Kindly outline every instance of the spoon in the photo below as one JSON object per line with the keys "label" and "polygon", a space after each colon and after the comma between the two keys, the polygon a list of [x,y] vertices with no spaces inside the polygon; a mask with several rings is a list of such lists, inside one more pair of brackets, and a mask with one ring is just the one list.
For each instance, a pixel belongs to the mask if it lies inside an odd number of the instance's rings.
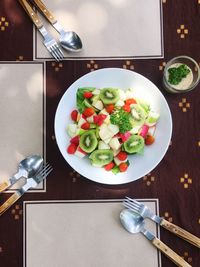
{"label": "spoon", "polygon": [[58,30],[59,28],[60,38],[60,43],[62,47],[66,50],[68,50],[72,52],[77,52],[81,50],[82,48],[82,43],[80,38],[75,32],[71,31],[64,31],[58,23],[58,22],[53,26]]}
{"label": "spoon", "polygon": [[127,231],[133,234],[141,232],[152,244],[169,258],[178,266],[183,267],[192,267],[188,263],[171,249],[149,231],[145,229],[145,222],[143,218],[139,215],[127,209],[124,209],[120,214],[120,219],[122,224]]}
{"label": "spoon", "polygon": [[8,188],[12,185],[16,183],[21,177],[27,178],[27,179],[36,175],[37,172],[41,169],[43,164],[43,160],[41,156],[36,155],[32,155],[22,160],[19,164],[18,168],[18,172],[6,181],[2,182],[0,185],[0,193],[7,189]]}
{"label": "spoon", "polygon": [[59,23],[51,11],[50,12],[41,0],[33,0],[34,3],[39,9],[46,18],[52,25],[60,34],[60,43],[62,47],[66,50],[73,52],[77,52],[81,50],[82,48],[82,42],[80,38],[75,32],[71,31],[65,31]]}

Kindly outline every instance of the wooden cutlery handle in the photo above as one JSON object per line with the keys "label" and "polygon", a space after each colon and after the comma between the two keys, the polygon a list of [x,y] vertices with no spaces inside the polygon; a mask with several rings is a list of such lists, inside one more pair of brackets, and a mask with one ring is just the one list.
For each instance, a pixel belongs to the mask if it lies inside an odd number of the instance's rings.
{"label": "wooden cutlery handle", "polygon": [[54,16],[47,8],[44,3],[40,0],[34,0],[34,2],[43,14],[51,24],[53,24],[57,22],[56,18]]}
{"label": "wooden cutlery handle", "polygon": [[21,193],[17,191],[15,193],[11,195],[11,197],[6,200],[0,207],[0,216],[11,206],[21,197]]}
{"label": "wooden cutlery handle", "polygon": [[25,0],[19,0],[19,2],[22,6],[33,22],[36,26],[36,27],[40,29],[43,25],[43,24],[39,18],[37,14],[33,9],[29,3]]}
{"label": "wooden cutlery handle", "polygon": [[190,267],[192,266],[188,263],[181,257],[166,245],[160,240],[159,239],[155,237],[152,241],[152,244],[161,251],[177,265],[177,266],[182,267]]}
{"label": "wooden cutlery handle", "polygon": [[200,238],[199,238],[185,230],[176,225],[173,224],[164,219],[163,218],[160,224],[160,225],[171,232],[187,241],[197,247],[200,248]]}
{"label": "wooden cutlery handle", "polygon": [[4,191],[10,186],[11,186],[11,184],[9,180],[7,181],[2,182],[4,183],[0,183],[0,193]]}

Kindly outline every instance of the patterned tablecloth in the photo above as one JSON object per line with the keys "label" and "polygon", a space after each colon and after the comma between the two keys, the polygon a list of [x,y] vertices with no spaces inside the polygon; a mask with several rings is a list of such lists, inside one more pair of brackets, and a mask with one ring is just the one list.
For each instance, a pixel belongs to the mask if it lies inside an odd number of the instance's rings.
{"label": "patterned tablecloth", "polygon": [[[5,267],[22,267],[23,243],[22,235],[23,223],[22,206],[24,200],[58,200],[109,199],[120,199],[127,195],[136,198],[159,198],[160,215],[169,221],[181,226],[200,237],[200,170],[199,166],[200,150],[200,129],[199,125],[200,119],[200,85],[193,91],[186,94],[171,95],[165,92],[161,82],[164,67],[167,61],[175,56],[184,54],[192,57],[200,63],[200,36],[199,32],[200,18],[200,0],[163,0],[164,30],[164,41],[165,55],[163,59],[100,60],[85,60],[65,61],[58,63],[51,61],[46,62],[46,160],[51,163],[54,168],[53,173],[47,178],[46,193],[28,193],[0,218],[0,266]],[[166,155],[160,164],[150,173],[144,177],[132,183],[117,186],[101,185],[83,178],[66,164],[59,151],[55,141],[54,130],[54,117],[57,105],[66,88],[72,84],[76,79],[91,71],[106,67],[117,67],[134,70],[147,77],[157,85],[164,95],[171,109],[173,121],[173,133],[171,143]],[[16,0],[0,0],[0,57],[1,63],[9,61],[33,61],[33,43],[32,24]],[[173,249],[194,267],[200,267],[200,254],[199,250],[161,228],[161,239]],[[166,257],[162,257],[162,267],[174,266]],[[1,194],[0,203],[7,198],[9,194]],[[1,91],[6,90],[1,84]]]}

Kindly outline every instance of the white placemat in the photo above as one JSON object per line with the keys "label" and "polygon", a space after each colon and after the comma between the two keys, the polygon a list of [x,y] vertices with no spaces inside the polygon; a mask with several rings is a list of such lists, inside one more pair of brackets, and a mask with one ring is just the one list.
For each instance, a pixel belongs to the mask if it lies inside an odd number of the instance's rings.
{"label": "white placemat", "polygon": [[[27,156],[34,154],[38,154],[44,157],[45,155],[45,141],[43,140],[44,122],[45,114],[44,116],[45,106],[44,95],[45,91],[44,84],[44,65],[41,63],[21,63],[18,62],[14,63],[0,63],[0,82],[1,86],[0,95],[0,129],[1,127],[0,136],[0,182],[2,182],[10,177],[17,172],[18,163]],[[37,189],[30,190],[36,192],[45,191],[45,183],[41,183]],[[8,192],[20,187],[22,183],[18,183],[11,188]]]}
{"label": "white placemat", "polygon": [[[129,267],[157,267],[161,266],[160,259],[160,254],[142,234],[137,234],[133,235],[127,232],[122,226],[119,219],[120,212],[123,208],[121,201],[115,200],[110,201],[105,201],[32,201],[24,202],[24,263],[23,267],[114,267],[120,267],[124,266]],[[158,200],[143,200],[143,202],[151,208],[153,212],[158,213]],[[146,228],[152,231],[159,238],[159,229],[155,223],[147,220]]]}
{"label": "white placemat", "polygon": [[[50,0],[44,0],[44,2],[55,15],[60,23],[62,24],[65,30],[71,30],[77,32],[81,38],[83,43],[83,50],[78,53],[73,53],[65,52],[65,57],[69,59],[86,59],[93,58],[106,59],[111,58],[115,59],[136,58],[163,58],[163,52],[162,5],[161,0],[75,0],[58,0],[54,1]],[[35,55],[35,59],[49,59],[50,55],[42,43],[42,36],[37,31],[34,38]],[[53,35],[58,40],[58,35],[54,29],[42,18],[45,26]]]}

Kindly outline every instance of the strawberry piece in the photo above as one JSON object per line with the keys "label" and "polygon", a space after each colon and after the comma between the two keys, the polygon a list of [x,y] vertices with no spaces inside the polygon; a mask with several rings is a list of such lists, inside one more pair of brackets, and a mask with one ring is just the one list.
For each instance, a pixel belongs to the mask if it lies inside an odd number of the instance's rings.
{"label": "strawberry piece", "polygon": [[67,151],[69,154],[74,154],[76,152],[77,146],[74,144],[72,143],[68,146]]}
{"label": "strawberry piece", "polygon": [[103,124],[103,120],[101,119],[100,119],[97,124],[99,126],[101,126]]}
{"label": "strawberry piece", "polygon": [[81,115],[83,119],[84,119],[88,118],[82,113]]}
{"label": "strawberry piece", "polygon": [[129,165],[125,162],[121,163],[119,166],[120,172],[125,172],[127,170],[128,166]]}
{"label": "strawberry piece", "polygon": [[100,115],[96,115],[93,117],[94,123],[98,125],[99,126],[101,126],[106,118],[108,116],[104,114],[98,114]]}
{"label": "strawberry piece", "polygon": [[90,128],[90,124],[87,122],[86,122],[82,124],[81,127],[82,129],[87,130]]}
{"label": "strawberry piece", "polygon": [[93,115],[94,113],[94,109],[90,107],[86,108],[85,108],[83,112],[83,116],[84,115],[87,117],[89,117]]}
{"label": "strawberry piece", "polygon": [[147,135],[145,139],[145,144],[148,145],[152,145],[155,141],[155,140],[154,136],[150,135]]}
{"label": "strawberry piece", "polygon": [[106,118],[108,116],[104,114],[100,114],[98,115],[99,117],[98,123],[97,121],[98,126],[101,126]]}
{"label": "strawberry piece", "polygon": [[106,110],[109,114],[113,112],[112,111],[114,110],[114,105],[112,104],[110,104],[106,106]]}
{"label": "strawberry piece", "polygon": [[121,133],[118,133],[114,135],[114,137],[121,138]]}
{"label": "strawberry piece", "polygon": [[93,119],[95,124],[97,124],[99,120],[99,115],[94,115]]}
{"label": "strawberry piece", "polygon": [[92,97],[93,96],[92,92],[84,92],[83,97],[88,99]]}
{"label": "strawberry piece", "polygon": [[109,170],[113,169],[114,165],[115,166],[114,162],[112,162],[108,163],[108,164],[104,166],[104,169],[107,171],[111,171]]}
{"label": "strawberry piece", "polygon": [[131,135],[131,133],[129,132],[125,132],[124,134],[120,133],[120,137],[123,143],[127,141]]}
{"label": "strawberry piece", "polygon": [[117,155],[116,157],[121,161],[125,161],[127,158],[127,153],[123,151],[120,151]]}
{"label": "strawberry piece", "polygon": [[105,120],[107,117],[108,116],[104,114],[100,114],[98,115],[100,119],[101,120]]}
{"label": "strawberry piece", "polygon": [[77,110],[73,110],[71,113],[71,118],[73,121],[77,121],[78,111]]}
{"label": "strawberry piece", "polygon": [[130,105],[125,104],[122,108],[123,108],[123,110],[129,113],[130,111],[131,113],[131,110]]}
{"label": "strawberry piece", "polygon": [[128,105],[135,104],[138,102],[133,98],[130,98],[131,99],[128,99],[124,102]]}
{"label": "strawberry piece", "polygon": [[76,135],[78,136],[73,137],[70,141],[70,143],[74,144],[78,146],[79,145],[80,137],[81,136]]}

